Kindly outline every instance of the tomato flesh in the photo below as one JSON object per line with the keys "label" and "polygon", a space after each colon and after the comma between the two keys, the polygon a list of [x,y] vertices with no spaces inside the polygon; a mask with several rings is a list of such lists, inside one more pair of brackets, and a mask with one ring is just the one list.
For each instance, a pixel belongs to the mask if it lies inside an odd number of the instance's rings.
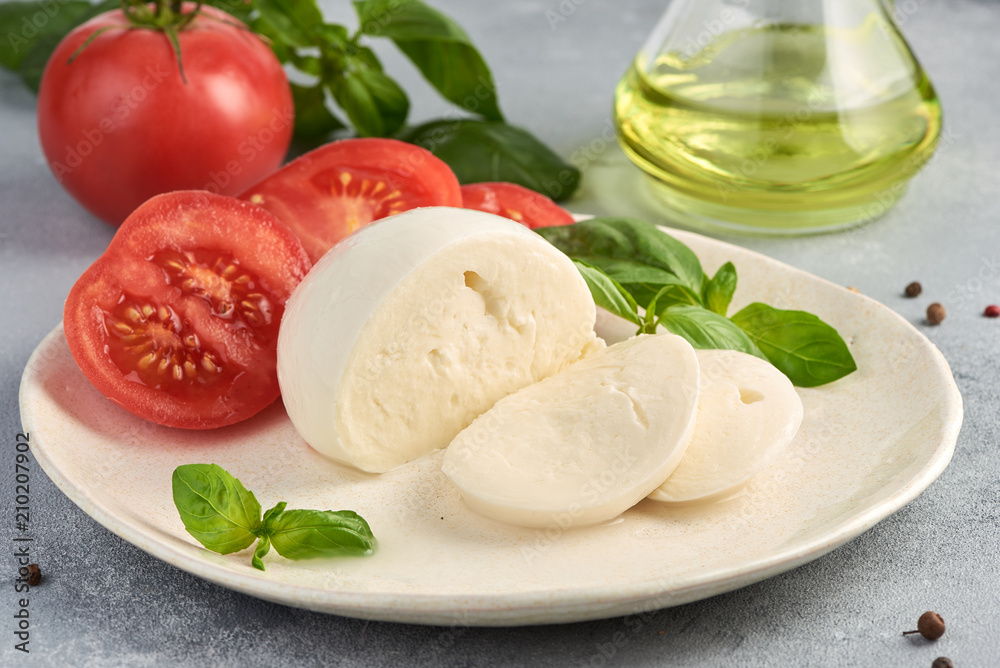
{"label": "tomato flesh", "polygon": [[274,306],[269,296],[257,290],[258,278],[242,269],[238,260],[228,253],[197,250],[182,252],[172,250],[155,254],[150,260],[165,270],[167,284],[177,286],[183,295],[194,295],[206,301],[212,307],[213,315],[231,320],[237,326],[253,327],[270,324],[273,320]]}
{"label": "tomato flesh", "polygon": [[461,206],[462,198],[459,183],[448,165],[423,148],[392,139],[362,138],[332,142],[300,157],[243,193],[241,198],[268,209],[291,229],[300,239],[313,263],[341,239],[370,222],[414,208],[426,206]]}
{"label": "tomato flesh", "polygon": [[123,293],[123,299],[115,309],[105,315],[105,326],[108,336],[107,346],[109,357],[122,374],[148,387],[177,396],[183,396],[194,392],[199,393],[223,378],[222,374],[230,370],[221,366],[219,353],[202,345],[197,335],[171,307]]}
{"label": "tomato flesh", "polygon": [[203,192],[184,191],[157,196],[137,209],[123,224],[104,254],[82,275],[69,294],[64,311],[64,326],[68,345],[81,370],[100,392],[133,414],[167,426],[204,429],[228,425],[250,417],[274,401],[279,394],[276,371],[277,332],[285,302],[311,266],[299,240],[267,211],[236,199]]}
{"label": "tomato flesh", "polygon": [[407,196],[413,198],[415,194],[408,190],[405,197],[402,189],[389,184],[382,173],[370,169],[345,169],[340,167],[320,172],[311,179],[314,188],[319,192],[328,189],[331,198],[320,205],[329,220],[343,220],[349,234],[369,222],[401,212],[411,208],[407,203]]}
{"label": "tomato flesh", "polygon": [[542,227],[566,225],[575,222],[571,214],[546,196],[517,184],[502,182],[485,182],[461,186],[463,208],[473,209],[507,217],[532,229]]}

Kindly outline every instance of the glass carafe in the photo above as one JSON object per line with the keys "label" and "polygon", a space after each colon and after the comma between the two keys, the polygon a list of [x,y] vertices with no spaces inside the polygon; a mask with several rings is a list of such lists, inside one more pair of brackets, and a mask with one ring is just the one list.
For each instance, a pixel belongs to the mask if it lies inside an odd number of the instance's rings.
{"label": "glass carafe", "polygon": [[934,152],[941,129],[941,110],[933,87],[905,41],[882,0],[673,0],[616,90],[615,118],[619,139],[628,157],[652,177],[653,189],[680,222],[697,227],[776,234],[820,232],[865,222],[881,215],[901,197],[910,179]]}

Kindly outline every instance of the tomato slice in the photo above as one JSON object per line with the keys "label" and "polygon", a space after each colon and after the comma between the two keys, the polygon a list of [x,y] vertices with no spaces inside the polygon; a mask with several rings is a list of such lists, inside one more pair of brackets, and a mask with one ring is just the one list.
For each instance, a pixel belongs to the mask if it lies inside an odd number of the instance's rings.
{"label": "tomato slice", "polygon": [[215,428],[244,420],[271,404],[279,395],[276,368],[276,347],[279,324],[286,300],[312,266],[298,239],[269,212],[235,198],[194,191],[181,191],[153,197],[127,218],[102,256],[82,275],[69,293],[64,310],[65,335],[75,361],[93,385],[115,403],[138,416],[168,426],[195,429]]}
{"label": "tomato slice", "polygon": [[458,180],[447,164],[422,147],[391,139],[362,138],[336,141],[305,154],[246,191],[239,197],[270,210],[299,237],[311,260],[315,262],[338,241],[367,223],[410,209],[426,206],[463,206]]}
{"label": "tomato slice", "polygon": [[462,207],[500,215],[521,223],[532,229],[542,227],[567,225],[575,222],[571,214],[549,198],[537,192],[516,184],[503,182],[485,182],[461,186]]}

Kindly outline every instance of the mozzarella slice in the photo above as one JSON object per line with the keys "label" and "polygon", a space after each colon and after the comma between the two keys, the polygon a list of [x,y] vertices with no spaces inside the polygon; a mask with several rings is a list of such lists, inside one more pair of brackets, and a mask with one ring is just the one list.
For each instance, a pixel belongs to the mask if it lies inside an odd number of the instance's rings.
{"label": "mozzarella slice", "polygon": [[729,350],[698,350],[701,373],[701,389],[698,404],[698,415],[693,437],[685,455],[668,479],[649,496],[653,500],[677,503],[714,500],[731,494],[775,460],[792,440],[803,419],[802,402],[788,378],[769,363],[751,355]]}
{"label": "mozzarella slice", "polygon": [[594,336],[595,306],[588,289],[571,261],[538,235],[511,220],[476,211],[437,207],[409,211],[364,227],[330,250],[314,267],[288,300],[278,339],[278,376],[285,407],[295,428],[312,447],[331,458],[367,471],[383,472],[447,445],[458,433],[502,397],[557,372],[604,343]]}
{"label": "mozzarella slice", "polygon": [[699,384],[698,362],[693,349],[682,337],[666,335],[636,337],[581,360],[559,374],[505,397],[458,435],[446,450],[442,470],[456,484],[467,504],[479,513],[501,521],[524,526],[582,526],[613,518],[643,499],[665,479],[680,460],[693,431]]}

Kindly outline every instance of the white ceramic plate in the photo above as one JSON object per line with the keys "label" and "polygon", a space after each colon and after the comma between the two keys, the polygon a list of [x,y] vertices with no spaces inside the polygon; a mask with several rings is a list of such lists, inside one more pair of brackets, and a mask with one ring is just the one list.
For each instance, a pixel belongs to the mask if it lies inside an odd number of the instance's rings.
{"label": "white ceramic plate", "polygon": [[[43,340],[28,363],[21,384],[21,414],[37,461],[72,501],[109,530],[168,563],[237,591],[293,606],[356,617],[425,624],[510,625],[565,622],[614,616],[685,603],[744,586],[811,561],[858,535],[917,496],[944,470],[952,454],[962,419],[961,399],[945,359],[924,336],[884,305],[757,254],[688,232],[673,233],[697,252],[708,271],[732,259],[741,275],[734,310],[754,300],[814,312],[838,329],[850,344],[860,371],[827,387],[801,391],[806,417],[790,449],[733,500],[678,510],[646,501],[610,523],[585,529],[518,529],[483,520],[464,507],[456,491],[439,471],[440,452],[380,476],[361,474],[323,459],[297,436],[279,402],[248,422],[212,432],[191,432],[158,427],[135,418],[102,397],[79,372],[68,351],[61,326]],[[204,550],[186,533],[171,501],[171,473],[178,464],[214,461],[241,479],[266,508],[283,499],[290,507],[356,510],[368,520],[380,542],[375,557],[290,562],[272,553],[265,558],[266,573],[250,568],[250,551],[224,557]]]}

